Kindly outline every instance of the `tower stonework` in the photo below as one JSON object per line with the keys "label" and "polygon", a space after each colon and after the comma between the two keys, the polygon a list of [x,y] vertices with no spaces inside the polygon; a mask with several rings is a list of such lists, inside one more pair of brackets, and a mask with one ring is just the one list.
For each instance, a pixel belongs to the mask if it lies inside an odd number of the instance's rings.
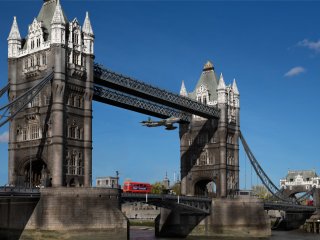
{"label": "tower stonework", "polygon": [[92,106],[93,84],[93,64],[94,54],[93,50],[94,36],[88,13],[86,14],[83,26],[81,26],[76,18],[69,22],[58,0],[48,0],[43,2],[42,8],[37,16],[28,27],[28,34],[25,39],[21,38],[16,17],[15,16],[8,39],[8,61],[10,89],[9,94],[9,101],[13,100],[34,86],[47,76],[53,71],[55,76],[28,105],[24,110],[17,115],[10,123],[9,132],[9,184],[28,187],[41,185],[57,187],[64,186],[91,186],[92,172]]}
{"label": "tower stonework", "polygon": [[239,112],[240,108],[239,101],[239,92],[235,81],[230,85],[226,86],[222,73],[218,81],[212,63],[208,61],[204,66],[199,80],[193,92],[188,93],[183,81],[180,94],[200,102],[209,106],[218,107],[220,111],[220,119],[205,119],[198,116],[192,116],[192,121],[188,124],[180,124],[180,144],[181,166],[181,193],[187,195],[208,195],[214,197],[225,197],[239,189],[239,128],[240,124],[239,119]]}

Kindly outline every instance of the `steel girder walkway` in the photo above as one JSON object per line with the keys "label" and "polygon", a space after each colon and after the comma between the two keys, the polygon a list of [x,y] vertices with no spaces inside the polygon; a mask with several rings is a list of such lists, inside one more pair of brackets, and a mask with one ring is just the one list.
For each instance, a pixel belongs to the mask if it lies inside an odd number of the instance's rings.
{"label": "steel girder walkway", "polygon": [[109,70],[100,65],[95,64],[94,69],[94,94],[93,99],[97,101],[106,103],[143,113],[162,118],[166,118],[172,116],[180,117],[182,121],[189,122],[190,120],[190,115],[193,114],[210,119],[215,118],[219,118],[220,114],[218,108],[205,105],[186,97],[158,88],[137,80]]}

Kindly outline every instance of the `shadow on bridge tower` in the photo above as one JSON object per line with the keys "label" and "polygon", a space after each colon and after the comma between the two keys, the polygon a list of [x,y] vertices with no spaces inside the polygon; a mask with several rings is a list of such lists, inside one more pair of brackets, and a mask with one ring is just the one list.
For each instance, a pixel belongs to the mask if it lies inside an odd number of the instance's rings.
{"label": "shadow on bridge tower", "polygon": [[218,235],[244,237],[252,236],[263,237],[270,235],[270,222],[264,210],[261,200],[250,198],[228,197],[236,192],[239,188],[239,168],[240,104],[239,93],[235,80],[231,85],[226,85],[222,73],[217,81],[213,63],[207,62],[204,67],[199,80],[193,92],[188,93],[183,82],[179,95],[190,98],[207,105],[219,107],[220,119],[206,119],[193,115],[189,124],[180,124],[181,187],[181,195],[199,195],[212,197],[211,202],[211,211],[209,215],[193,214],[187,214],[176,209],[171,210],[161,209],[160,215],[156,220],[156,235],[163,237],[185,237],[189,234],[197,236],[213,237]]}
{"label": "shadow on bridge tower", "polygon": [[85,18],[83,26],[81,26],[76,18],[72,22],[68,20],[58,0],[45,0],[38,15],[28,27],[28,34],[25,38],[21,38],[16,18],[14,19],[8,39],[8,60],[10,89],[9,94],[9,102],[13,100],[37,84],[53,70],[54,77],[23,111],[18,114],[10,123],[9,148],[9,183],[13,185],[32,187],[42,184],[55,187],[64,186],[91,186],[92,170],[92,105],[93,83],[93,64],[94,54],[93,49],[94,37],[88,13]]}
{"label": "shadow on bridge tower", "polygon": [[217,106],[220,111],[220,119],[206,119],[193,115],[191,123],[185,124],[180,124],[180,144],[181,166],[181,192],[185,195],[201,195],[223,197],[232,194],[239,189],[239,128],[240,124],[239,119],[240,112],[239,99],[239,92],[235,80],[233,81],[232,85],[226,85],[222,73],[218,81],[212,62],[207,61],[204,67],[199,80],[193,92],[188,93],[183,81],[180,92],[180,95],[193,99],[209,106]]}

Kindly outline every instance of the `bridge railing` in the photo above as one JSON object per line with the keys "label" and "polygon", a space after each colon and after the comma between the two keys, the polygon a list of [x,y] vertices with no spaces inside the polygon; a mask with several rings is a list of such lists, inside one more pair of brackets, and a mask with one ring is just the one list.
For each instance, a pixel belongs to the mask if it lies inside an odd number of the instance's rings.
{"label": "bridge railing", "polygon": [[209,214],[211,210],[211,206],[212,198],[201,197],[183,196],[178,195],[160,194],[145,194],[125,193],[121,193],[121,201],[123,202],[127,201],[134,202],[144,202],[148,204],[155,205],[161,207],[173,209],[177,209],[178,208],[183,209],[188,212],[203,214]]}
{"label": "bridge railing", "polygon": [[39,198],[40,196],[40,189],[38,188],[26,188],[18,187],[6,186],[2,186],[4,187],[0,187],[0,198],[3,197],[24,197]]}

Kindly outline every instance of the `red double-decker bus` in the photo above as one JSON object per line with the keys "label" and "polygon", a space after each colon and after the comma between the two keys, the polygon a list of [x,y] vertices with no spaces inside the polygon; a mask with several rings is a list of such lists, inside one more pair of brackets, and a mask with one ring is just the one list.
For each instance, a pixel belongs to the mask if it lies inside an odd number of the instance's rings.
{"label": "red double-decker bus", "polygon": [[136,182],[131,182],[125,181],[123,187],[123,192],[132,193],[151,193],[152,185],[148,183]]}

